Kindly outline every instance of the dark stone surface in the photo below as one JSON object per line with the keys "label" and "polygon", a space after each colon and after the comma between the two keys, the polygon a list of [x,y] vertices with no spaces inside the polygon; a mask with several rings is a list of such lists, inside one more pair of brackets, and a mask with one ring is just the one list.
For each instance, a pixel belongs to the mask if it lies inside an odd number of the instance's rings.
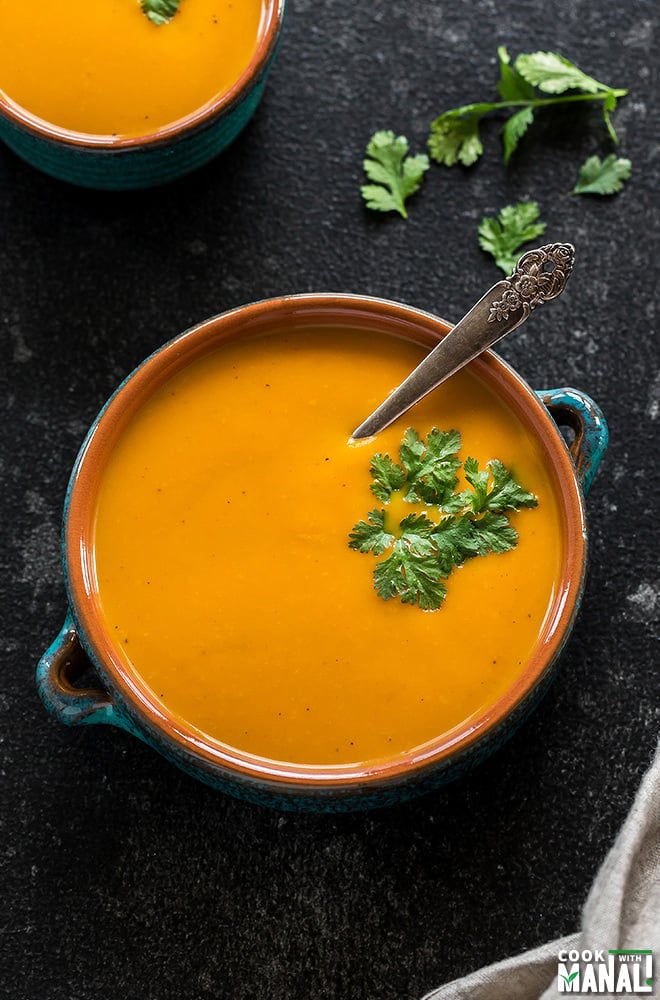
{"label": "dark stone surface", "polygon": [[[657,637],[660,597],[657,557],[657,440],[660,398],[656,336],[660,166],[657,45],[660,16],[655,0],[558,0],[554,3],[426,0],[290,0],[286,33],[263,104],[248,129],[227,154],[186,181],[140,196],[89,193],[51,181],[0,148],[0,288],[3,532],[0,586],[3,601],[2,748],[0,995],[15,1000],[93,1000],[147,998],[413,1000],[441,982],[576,928],[584,895],[630,805],[658,732]],[[540,313],[500,351],[535,388],[575,384],[600,402],[611,424],[611,449],[588,499],[592,559],[582,611],[555,684],[540,708],[505,748],[467,779],[404,807],[340,817],[279,814],[224,797],[186,777],[133,738],[108,728],[68,729],[47,718],[34,689],[34,664],[61,624],[66,609],[58,537],[66,480],[87,426],[119,380],[160,343],[215,312],[273,294],[310,290],[356,291],[401,299],[455,320],[500,273],[477,247],[476,226],[481,216],[523,196],[539,199],[549,239],[571,239],[578,248],[578,270],[561,302]],[[364,145],[376,127],[392,127],[422,150],[429,121],[442,110],[494,92],[496,46],[502,42],[513,52],[556,48],[599,78],[631,90],[615,116],[623,153],[633,159],[634,179],[616,198],[588,199],[568,195],[583,158],[608,149],[596,111],[546,116],[507,170],[501,164],[495,123],[485,130],[486,154],[473,170],[433,168],[406,222],[367,213],[358,194]]]}

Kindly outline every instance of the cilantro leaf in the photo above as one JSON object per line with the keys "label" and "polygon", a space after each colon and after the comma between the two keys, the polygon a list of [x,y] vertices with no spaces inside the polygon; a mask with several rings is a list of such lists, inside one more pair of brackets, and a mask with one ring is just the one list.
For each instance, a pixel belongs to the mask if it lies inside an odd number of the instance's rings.
{"label": "cilantro leaf", "polygon": [[388,502],[393,491],[400,490],[406,480],[406,473],[400,466],[393,462],[389,455],[383,455],[379,453],[372,457],[370,469],[374,481],[370,487],[373,494],[383,502]]}
{"label": "cilantro leaf", "polygon": [[408,488],[404,498],[411,503],[422,501],[434,504],[440,504],[452,494],[457,482],[456,471],[461,466],[456,454],[460,447],[460,434],[456,431],[439,432],[435,427],[429,434],[425,445],[412,428],[407,430],[399,450],[400,459],[405,471]]}
{"label": "cilantro leaf", "polygon": [[421,556],[410,550],[404,537],[396,540],[392,554],[377,565],[374,571],[374,581],[378,594],[386,600],[399,595],[403,604],[418,604],[422,610],[431,610],[439,608],[448,592],[443,580],[443,573],[433,555]]}
{"label": "cilantro leaf", "polygon": [[[461,435],[457,430],[441,431],[434,427],[427,435],[427,458],[435,463],[453,461],[456,459],[456,454],[460,448],[461,444]],[[460,466],[460,462],[457,462],[457,466]]]}
{"label": "cilantro leaf", "polygon": [[443,498],[442,502],[437,505],[443,514],[455,514],[464,513],[467,508],[471,508],[473,500],[473,493],[469,490],[456,492],[447,497]]}
{"label": "cilantro leaf", "polygon": [[367,521],[362,520],[356,524],[349,536],[349,547],[362,552],[373,552],[376,556],[381,554],[394,542],[394,536],[385,530],[384,525],[385,511],[374,509],[367,514]]}
{"label": "cilantro leaf", "polygon": [[596,155],[587,159],[580,169],[578,180],[571,193],[578,194],[586,194],[609,195],[614,194],[621,190],[626,180],[630,177],[632,170],[631,160],[617,157],[613,152],[602,160]]}
{"label": "cilantro leaf", "polygon": [[437,528],[437,524],[429,519],[426,513],[412,513],[401,519],[400,526],[408,548],[413,554],[423,556],[434,555],[435,547],[431,537]]}
{"label": "cilantro leaf", "polygon": [[491,104],[472,104],[446,112],[434,120],[431,125],[431,130],[428,140],[428,147],[431,155],[434,160],[449,167],[460,161],[464,166],[469,166],[477,160],[484,150],[479,135],[479,123],[484,114],[491,110]]}
{"label": "cilantro leaf", "polygon": [[472,522],[479,555],[485,556],[491,553],[497,553],[501,554],[514,548],[518,540],[518,534],[504,514],[489,512]]}
{"label": "cilantro leaf", "polygon": [[545,231],[546,223],[537,221],[539,214],[538,204],[534,200],[505,206],[498,214],[497,218],[485,217],[481,222],[478,229],[480,247],[494,257],[496,263],[507,275],[511,274],[520,255],[518,251],[521,245],[534,239]]}
{"label": "cilantro leaf", "polygon": [[588,75],[559,53],[538,51],[533,53],[519,55],[515,61],[515,69],[525,80],[545,93],[560,94],[572,89],[594,94],[612,89]]}
{"label": "cilantro leaf", "polygon": [[422,465],[422,459],[426,450],[425,444],[420,439],[417,433],[412,427],[405,431],[404,437],[399,449],[399,454],[401,462],[405,470],[406,481],[413,482],[420,470]]}
{"label": "cilantro leaf", "polygon": [[498,92],[503,101],[533,101],[536,97],[534,89],[511,64],[508,52],[504,46],[499,46],[498,51],[498,56],[500,68],[500,79],[497,86]]}
{"label": "cilantro leaf", "polygon": [[433,533],[433,538],[436,548],[438,561],[446,576],[449,576],[455,566],[460,566],[469,558],[479,553],[479,543],[474,530],[473,522],[466,516],[443,518]]}
{"label": "cilantro leaf", "polygon": [[160,26],[170,22],[176,13],[179,7],[179,0],[140,0],[142,9],[146,16],[156,25]]}
{"label": "cilantro leaf", "polygon": [[428,157],[424,154],[408,156],[409,142],[404,136],[395,137],[394,132],[390,130],[377,131],[371,138],[366,149],[367,158],[363,162],[363,168],[368,178],[376,183],[362,185],[361,192],[368,208],[381,211],[396,211],[405,218],[409,217],[405,207],[405,200],[419,189],[425,172],[429,166]]}
{"label": "cilantro leaf", "polygon": [[446,597],[447,588],[444,582],[458,566],[473,557],[505,552],[515,547],[519,536],[504,512],[535,506],[537,499],[521,487],[502,463],[495,458],[481,471],[475,458],[468,457],[462,467],[470,489],[457,491],[461,437],[457,430],[441,431],[434,427],[423,441],[412,427],[406,431],[399,449],[400,465],[394,463],[388,455],[378,454],[371,459],[370,471],[379,495],[387,505],[396,492],[411,503],[422,502],[430,509],[414,510],[399,521],[398,528],[391,531],[385,529],[386,510],[373,509],[349,533],[349,548],[378,557],[390,550],[387,556],[377,562],[373,574],[375,590],[384,601],[397,597],[405,604],[416,604],[425,611],[439,609]]}
{"label": "cilantro leaf", "polygon": [[532,507],[538,505],[534,495],[524,490],[514,479],[510,471],[497,458],[488,462],[486,469],[480,470],[476,459],[468,456],[463,466],[465,478],[474,490],[471,506],[473,512],[477,514],[487,511],[519,510],[523,507]]}
{"label": "cilantro leaf", "polygon": [[520,140],[529,126],[533,122],[534,114],[531,107],[525,107],[507,119],[502,130],[502,135],[504,150],[504,162],[508,163]]}
{"label": "cilantro leaf", "polygon": [[478,467],[478,463],[476,459],[469,457],[465,460],[463,468],[465,478],[472,487],[474,491],[474,496],[471,504],[472,510],[476,513],[481,512],[485,507],[488,489],[489,474],[487,469],[480,471]]}
{"label": "cilantro leaf", "polygon": [[524,490],[514,479],[510,471],[505,467],[501,461],[494,459],[489,462],[488,466],[492,479],[492,486],[486,497],[486,509],[490,511],[518,510],[523,507],[535,507],[538,502],[534,495]]}

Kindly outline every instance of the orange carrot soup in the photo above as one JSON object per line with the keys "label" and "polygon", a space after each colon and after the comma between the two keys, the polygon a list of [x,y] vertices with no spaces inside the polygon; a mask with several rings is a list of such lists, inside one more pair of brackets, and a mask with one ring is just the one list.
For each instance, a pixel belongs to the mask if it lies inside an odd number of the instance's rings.
{"label": "orange carrot soup", "polygon": [[139,0],[69,0],[65,2],[0,0],[0,89],[11,102],[56,127],[82,134],[134,137],[149,134],[188,115],[226,93],[249,66],[260,35],[264,0],[182,0],[170,23],[154,25],[144,13]]}
{"label": "orange carrot soup", "polygon": [[[360,330],[320,329],[229,342],[192,362],[158,389],[127,423],[104,471],[97,500],[94,537],[95,582],[105,627],[121,657],[169,711],[212,740],[269,760],[331,765],[391,758],[449,732],[495,702],[510,687],[533,649],[551,605],[563,555],[559,506],[538,445],[490,387],[468,370],[460,372],[374,439],[350,441],[352,430],[425,355],[424,349],[409,342]],[[498,458],[538,500],[538,506],[509,513],[519,541],[510,551],[472,557],[445,579],[447,594],[439,610],[427,610],[378,595],[373,579],[376,557],[349,548],[350,529],[373,509],[385,507],[371,492],[370,460],[377,451],[397,459],[402,436],[409,426],[426,436],[434,427],[461,431],[460,461],[472,455],[481,465]],[[393,499],[397,518],[421,507]],[[458,490],[467,486],[461,471]]]}

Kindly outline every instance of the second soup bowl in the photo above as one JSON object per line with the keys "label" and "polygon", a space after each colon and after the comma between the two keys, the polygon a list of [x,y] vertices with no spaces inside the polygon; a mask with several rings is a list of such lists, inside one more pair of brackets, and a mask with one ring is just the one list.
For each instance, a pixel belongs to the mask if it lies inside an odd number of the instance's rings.
{"label": "second soup bowl", "polygon": [[63,7],[41,0],[31,5],[5,4],[0,42],[0,138],[23,159],[51,176],[83,187],[115,190],[142,189],[172,181],[203,165],[224,150],[244,128],[259,104],[277,49],[284,16],[285,0],[262,0],[182,2],[169,23],[153,23],[137,1],[114,4],[93,4],[72,0]]}

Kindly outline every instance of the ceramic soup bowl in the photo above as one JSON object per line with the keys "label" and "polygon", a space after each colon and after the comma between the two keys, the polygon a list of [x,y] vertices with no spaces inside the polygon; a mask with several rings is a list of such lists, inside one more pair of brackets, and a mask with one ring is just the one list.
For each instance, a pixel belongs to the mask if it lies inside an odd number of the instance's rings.
{"label": "ceramic soup bowl", "polygon": [[[49,712],[68,725],[108,723],[127,730],[209,785],[248,800],[284,808],[335,811],[391,804],[464,774],[506,739],[546,690],[577,613],[585,576],[586,531],[583,499],[607,444],[607,427],[596,403],[574,388],[534,392],[498,355],[487,351],[375,438],[353,442],[351,431],[451,328],[444,320],[402,304],[356,295],[315,294],[284,297],[245,306],[202,323],[160,348],[125,380],[94,422],[73,469],[65,507],[63,559],[70,608],[64,626],[38,665],[38,690]],[[403,591],[378,589],[387,549],[396,559],[398,525],[410,515],[443,517],[396,484],[390,491],[375,483],[374,454],[405,462],[418,445],[407,430],[414,427],[419,443],[434,431],[454,434],[449,488],[464,489],[468,455],[484,470],[497,458],[532,496],[525,510],[477,514],[470,530],[509,532],[505,551],[487,545],[443,575],[438,607],[400,601]],[[350,530],[381,518],[382,532],[374,545],[352,545]],[[91,665],[101,686],[84,685]],[[410,544],[428,556],[428,545],[419,537]],[[409,562],[394,580],[412,580]],[[558,426],[572,429],[569,447]]]}
{"label": "ceramic soup bowl", "polygon": [[[0,138],[23,159],[52,176],[88,188],[121,190],[146,188],[174,180],[205,164],[228,146],[248,122],[260,100],[276,51],[284,15],[285,0],[247,0],[238,5],[226,0],[181,5],[170,22],[158,25],[147,17],[138,3],[95,5],[73,0],[63,8],[40,0],[35,5],[7,5],[0,44]],[[34,18],[39,19],[40,31],[34,34]]]}

